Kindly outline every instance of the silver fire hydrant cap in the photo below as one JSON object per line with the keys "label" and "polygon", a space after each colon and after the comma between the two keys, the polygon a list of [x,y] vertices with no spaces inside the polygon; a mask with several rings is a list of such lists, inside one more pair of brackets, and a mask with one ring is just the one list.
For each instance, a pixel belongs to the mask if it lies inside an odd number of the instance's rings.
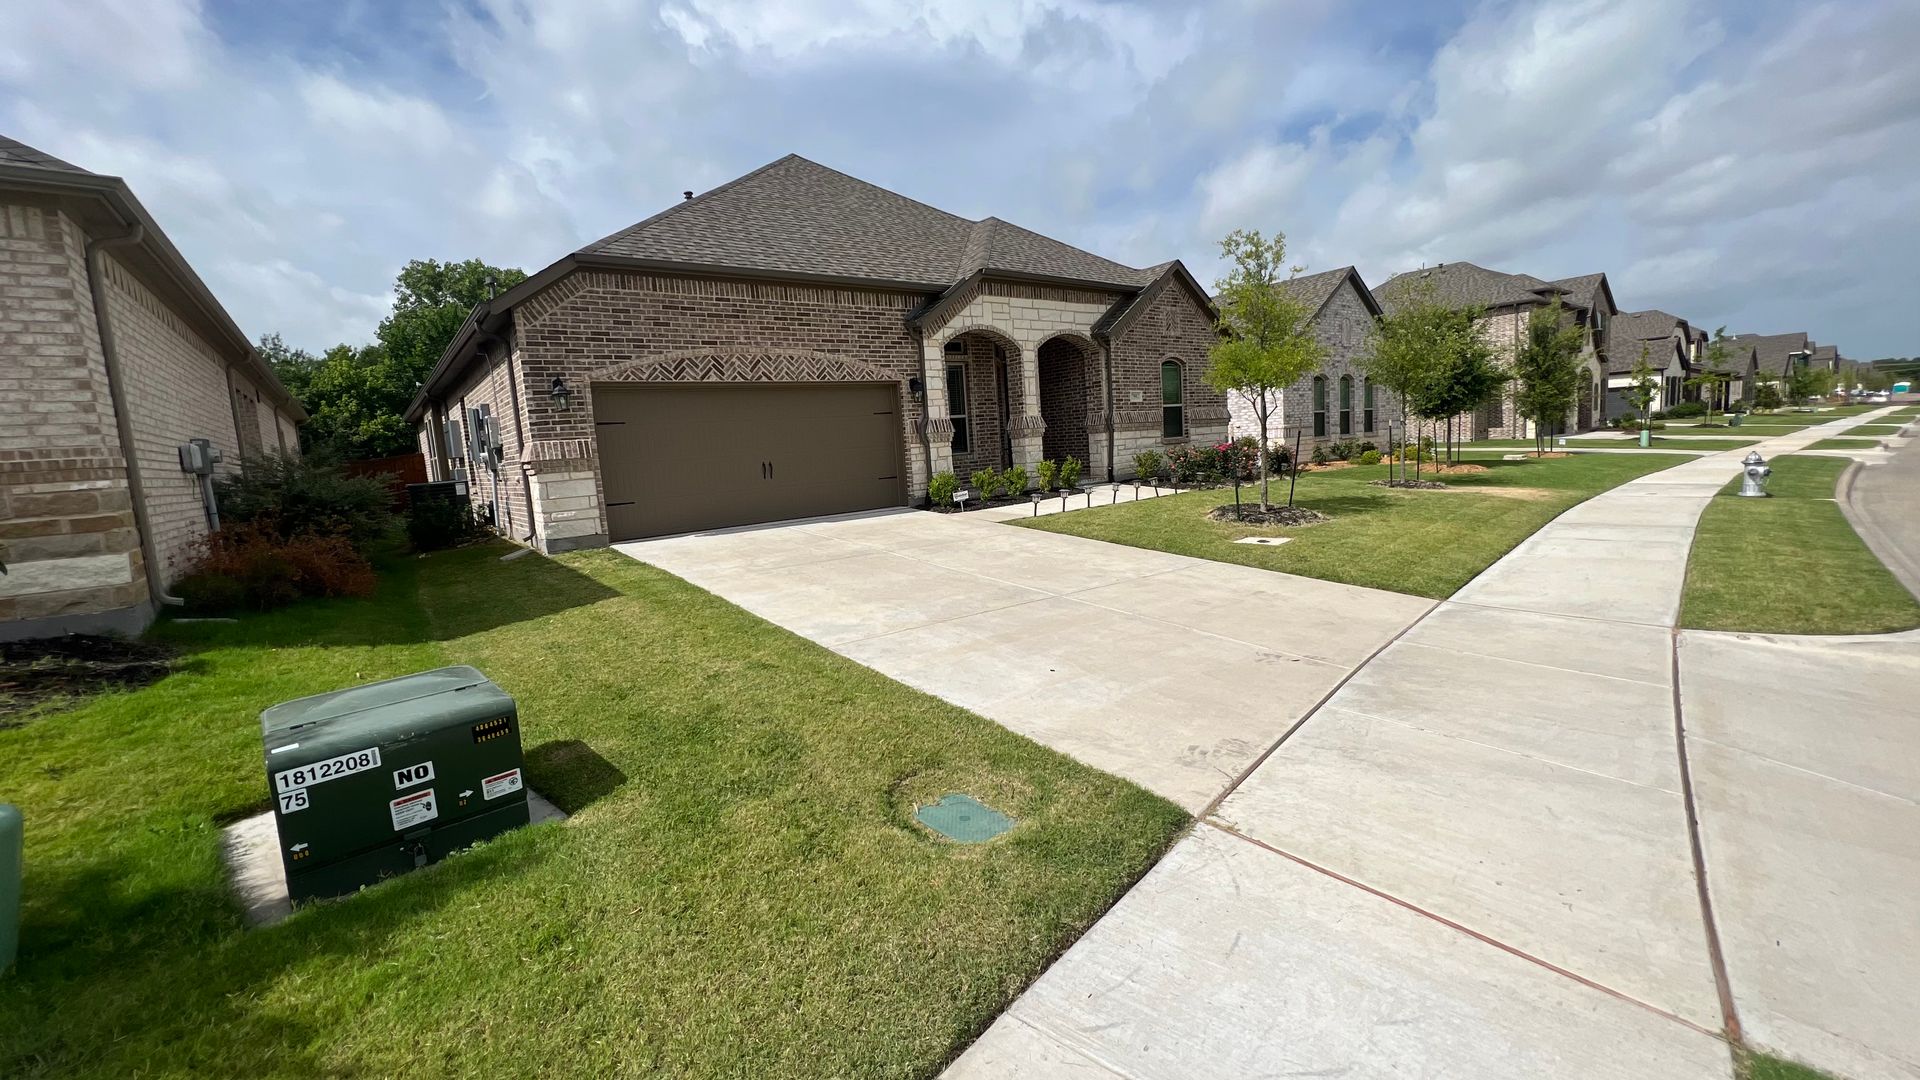
{"label": "silver fire hydrant cap", "polygon": [[1763,465],[1767,462],[1757,450],[1751,450],[1743,460],[1743,465],[1750,466],[1759,465]]}

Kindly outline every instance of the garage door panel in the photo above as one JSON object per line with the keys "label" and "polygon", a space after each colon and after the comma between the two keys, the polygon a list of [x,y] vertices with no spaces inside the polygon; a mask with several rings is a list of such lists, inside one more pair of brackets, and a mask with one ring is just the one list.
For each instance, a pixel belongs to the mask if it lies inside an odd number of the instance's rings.
{"label": "garage door panel", "polygon": [[615,540],[900,505],[905,495],[898,388],[889,384],[820,384],[804,386],[594,387],[597,429],[610,532]]}

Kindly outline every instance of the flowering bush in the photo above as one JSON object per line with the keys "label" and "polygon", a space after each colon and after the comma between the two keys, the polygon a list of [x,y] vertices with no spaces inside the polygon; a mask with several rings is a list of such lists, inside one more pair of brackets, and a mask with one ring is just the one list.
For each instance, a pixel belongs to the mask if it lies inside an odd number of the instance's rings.
{"label": "flowering bush", "polygon": [[185,573],[174,583],[174,590],[194,610],[270,609],[310,597],[368,596],[375,590],[376,578],[372,566],[345,535],[301,535],[286,539],[261,524],[246,524],[226,527],[197,541],[187,554]]}

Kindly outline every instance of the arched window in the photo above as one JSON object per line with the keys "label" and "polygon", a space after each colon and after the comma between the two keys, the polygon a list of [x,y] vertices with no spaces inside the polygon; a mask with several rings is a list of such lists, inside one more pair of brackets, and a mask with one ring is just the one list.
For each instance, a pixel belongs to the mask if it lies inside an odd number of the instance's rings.
{"label": "arched window", "polygon": [[1172,438],[1185,436],[1183,397],[1183,368],[1177,360],[1167,360],[1161,364],[1163,436]]}
{"label": "arched window", "polygon": [[1376,405],[1374,384],[1369,376],[1363,379],[1363,431],[1370,434],[1374,432],[1376,423]]}
{"label": "arched window", "polygon": [[1327,433],[1327,413],[1328,407],[1326,378],[1321,374],[1313,377],[1312,392],[1313,418],[1313,436],[1324,437]]}
{"label": "arched window", "polygon": [[1339,433],[1343,436],[1352,435],[1353,381],[1350,375],[1342,375],[1339,384],[1340,401],[1339,422]]}

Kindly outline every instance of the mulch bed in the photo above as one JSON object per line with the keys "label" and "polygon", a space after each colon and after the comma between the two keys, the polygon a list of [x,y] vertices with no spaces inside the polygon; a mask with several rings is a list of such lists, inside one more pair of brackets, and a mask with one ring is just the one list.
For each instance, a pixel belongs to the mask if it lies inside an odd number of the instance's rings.
{"label": "mulch bed", "polygon": [[1463,463],[1435,466],[1430,471],[1440,475],[1463,475],[1482,474],[1489,471],[1487,467],[1483,465]]}
{"label": "mulch bed", "polygon": [[98,635],[69,635],[63,637],[0,643],[0,727],[9,726],[8,718],[44,706],[105,690],[139,687],[158,681],[172,670],[175,652],[158,645]]}
{"label": "mulch bed", "polygon": [[1331,520],[1327,515],[1304,507],[1277,505],[1263,512],[1256,503],[1237,506],[1230,504],[1215,507],[1207,515],[1210,520],[1226,523],[1283,526],[1302,526],[1316,524]]}
{"label": "mulch bed", "polygon": [[1405,479],[1394,479],[1392,480],[1380,480],[1370,481],[1371,485],[1376,486],[1430,490],[1444,490],[1449,486],[1444,483],[1436,481]]}

